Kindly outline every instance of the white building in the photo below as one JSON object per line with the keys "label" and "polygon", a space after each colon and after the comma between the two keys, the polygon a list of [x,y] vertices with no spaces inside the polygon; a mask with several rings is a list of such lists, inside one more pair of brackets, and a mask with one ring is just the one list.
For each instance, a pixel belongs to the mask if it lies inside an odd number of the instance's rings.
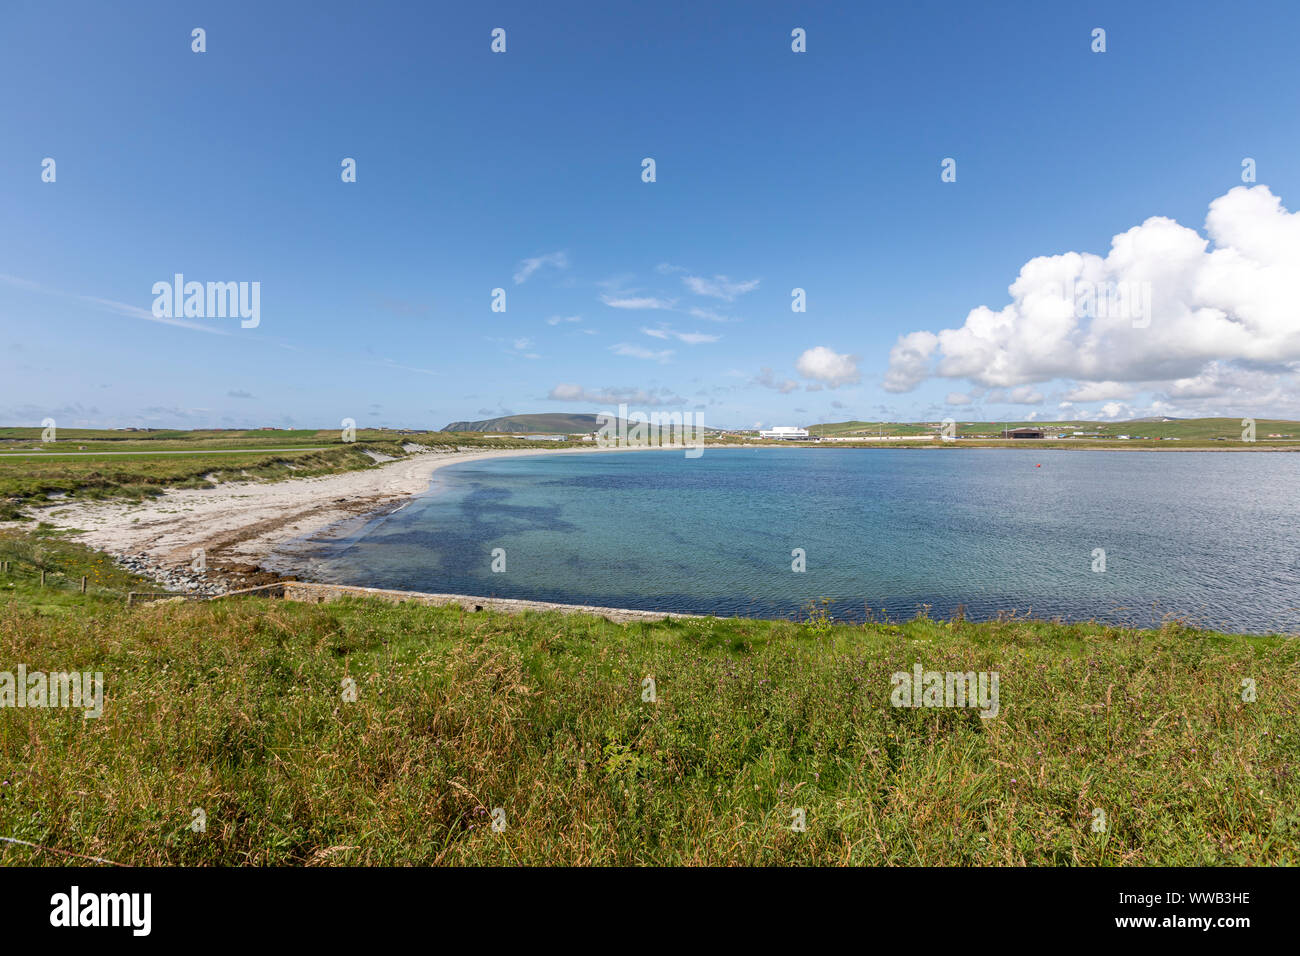
{"label": "white building", "polygon": [[766,439],[793,440],[807,440],[810,436],[807,429],[793,426],[775,426],[768,430],[760,430],[759,437]]}

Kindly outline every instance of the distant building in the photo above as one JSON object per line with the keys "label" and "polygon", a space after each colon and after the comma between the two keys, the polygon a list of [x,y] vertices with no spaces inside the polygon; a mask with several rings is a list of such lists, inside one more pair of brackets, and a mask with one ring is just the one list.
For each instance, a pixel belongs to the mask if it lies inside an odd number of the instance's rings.
{"label": "distant building", "polygon": [[759,434],[760,438],[766,439],[789,440],[807,440],[811,436],[807,429],[793,426],[775,426],[768,430],[760,430]]}
{"label": "distant building", "polygon": [[1045,437],[1045,431],[1041,428],[1020,427],[1018,428],[1004,429],[1001,434],[1002,438],[1023,439],[1041,439]]}

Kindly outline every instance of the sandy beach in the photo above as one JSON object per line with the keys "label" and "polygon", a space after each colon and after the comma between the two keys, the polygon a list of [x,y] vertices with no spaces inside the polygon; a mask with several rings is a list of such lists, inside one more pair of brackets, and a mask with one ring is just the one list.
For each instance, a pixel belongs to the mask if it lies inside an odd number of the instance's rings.
{"label": "sandy beach", "polygon": [[[300,569],[293,542],[349,520],[396,507],[412,496],[425,492],[435,471],[450,465],[491,458],[663,450],[654,448],[607,448],[591,447],[447,451],[421,451],[362,470],[321,477],[268,482],[225,483],[197,489],[173,489],[141,502],[73,500],[31,512],[33,516],[60,529],[75,531],[77,541],[117,557],[134,570],[152,576],[168,587],[214,593],[258,583]],[[202,549],[208,573],[198,574],[190,569],[197,549]],[[717,446],[759,449],[773,446]]]}
{"label": "sandy beach", "polygon": [[270,482],[228,483],[205,489],[174,489],[142,502],[83,501],[41,510],[39,519],[61,529],[78,529],[77,541],[116,556],[140,559],[159,568],[188,568],[195,550],[202,549],[209,568],[264,566],[267,556],[284,543],[322,530],[338,522],[386,507],[428,489],[431,477],[440,467],[483,459],[543,455],[576,454],[613,450],[593,447],[570,449],[524,449],[419,453],[369,469],[322,477]]}

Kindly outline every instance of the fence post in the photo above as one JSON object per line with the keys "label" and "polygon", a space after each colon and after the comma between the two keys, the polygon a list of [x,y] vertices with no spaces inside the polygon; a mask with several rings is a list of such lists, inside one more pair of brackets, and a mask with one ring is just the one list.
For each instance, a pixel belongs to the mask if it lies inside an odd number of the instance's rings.
{"label": "fence post", "polygon": [[40,587],[43,588],[45,587],[45,581],[46,573],[43,568],[40,573]]}
{"label": "fence post", "polygon": [[80,592],[84,594],[86,593],[87,583],[87,577],[82,575],[81,580]]}

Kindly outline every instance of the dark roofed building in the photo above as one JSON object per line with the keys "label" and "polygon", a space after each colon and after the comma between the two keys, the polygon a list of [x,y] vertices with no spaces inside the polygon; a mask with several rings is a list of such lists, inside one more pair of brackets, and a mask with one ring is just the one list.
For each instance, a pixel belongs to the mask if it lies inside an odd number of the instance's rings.
{"label": "dark roofed building", "polygon": [[1019,428],[1004,429],[1002,432],[1002,438],[1025,439],[1042,439],[1045,435],[1044,429],[1039,428],[1021,427]]}

